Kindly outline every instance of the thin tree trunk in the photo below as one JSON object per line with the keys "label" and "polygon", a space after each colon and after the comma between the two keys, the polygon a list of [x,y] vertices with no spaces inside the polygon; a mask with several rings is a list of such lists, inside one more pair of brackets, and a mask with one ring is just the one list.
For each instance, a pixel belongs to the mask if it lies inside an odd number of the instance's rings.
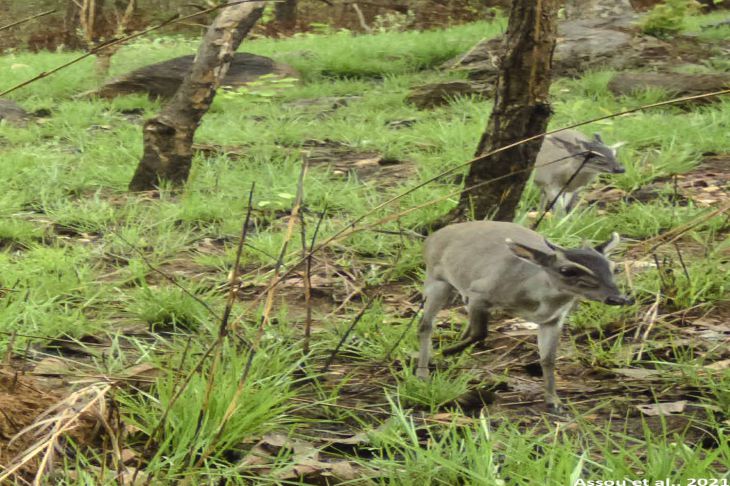
{"label": "thin tree trunk", "polygon": [[[557,13],[561,0],[513,0],[505,41],[506,45],[495,90],[495,103],[486,130],[482,136],[476,152],[476,157],[493,150],[545,131],[551,111],[548,99],[552,54],[555,46]],[[465,180],[466,188],[516,171],[514,175],[469,191],[462,192],[458,206],[449,216],[450,220],[467,218],[473,212],[474,219],[512,220],[542,141],[539,139],[499,153],[472,165]]]}
{"label": "thin tree trunk", "polygon": [[275,20],[276,24],[279,29],[287,32],[291,32],[295,30],[297,21],[297,6],[298,0],[284,0],[279,2],[275,3]]}
{"label": "thin tree trunk", "polygon": [[181,185],[187,180],[192,162],[192,142],[197,127],[213,101],[216,91],[227,71],[236,49],[261,16],[266,2],[252,2],[233,5],[222,10],[204,36],[191,69],[173,98],[162,110],[159,115],[145,122],[143,132],[144,154],[128,187],[132,191],[152,190],[162,181],[168,181],[175,185]]}

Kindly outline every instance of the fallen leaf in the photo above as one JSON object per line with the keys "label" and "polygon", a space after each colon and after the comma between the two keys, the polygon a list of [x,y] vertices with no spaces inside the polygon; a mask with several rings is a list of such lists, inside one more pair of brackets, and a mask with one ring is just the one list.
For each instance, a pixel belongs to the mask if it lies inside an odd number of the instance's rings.
{"label": "fallen leaf", "polygon": [[157,367],[148,363],[140,363],[142,364],[135,365],[125,369],[122,376],[128,380],[138,380],[150,382],[154,381],[154,379],[160,375],[161,370]]}
{"label": "fallen leaf", "polygon": [[666,416],[683,412],[687,403],[686,399],[681,401],[636,405],[637,409],[647,416]]}
{"label": "fallen leaf", "polygon": [[271,474],[274,465],[281,449],[290,449],[293,453],[290,462],[290,466],[276,472],[275,477],[280,480],[294,480],[303,481],[308,484],[332,484],[331,479],[335,478],[337,482],[357,480],[372,475],[373,471],[367,471],[359,465],[346,460],[341,460],[330,455],[324,454],[313,444],[309,442],[274,433],[264,436],[252,449],[242,462],[244,466],[250,467],[252,472],[263,475]]}
{"label": "fallen leaf", "polygon": [[661,375],[661,372],[657,370],[642,368],[614,368],[610,370],[615,374],[620,375],[634,379],[646,379],[654,377]]}
{"label": "fallen leaf", "polygon": [[427,422],[440,422],[445,424],[466,425],[470,425],[474,423],[474,420],[470,417],[464,416],[463,414],[459,414],[444,412],[427,417]]}
{"label": "fallen leaf", "polygon": [[137,452],[132,449],[126,448],[121,451],[121,456],[120,458],[122,463],[127,465],[131,464],[132,461],[136,461],[138,457]]}
{"label": "fallen leaf", "polygon": [[719,361],[713,363],[709,365],[704,366],[704,368],[712,370],[724,370],[730,368],[730,359],[727,359]]}
{"label": "fallen leaf", "polygon": [[60,358],[52,357],[44,359],[37,363],[32,372],[37,375],[56,376],[69,374],[70,370],[67,361]]}

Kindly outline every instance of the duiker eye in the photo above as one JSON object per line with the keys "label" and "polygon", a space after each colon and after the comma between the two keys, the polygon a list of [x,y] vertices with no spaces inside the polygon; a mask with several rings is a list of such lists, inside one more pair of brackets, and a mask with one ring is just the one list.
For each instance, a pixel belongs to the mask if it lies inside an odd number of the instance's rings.
{"label": "duiker eye", "polygon": [[574,267],[570,267],[564,266],[559,268],[559,272],[562,276],[569,277],[576,277],[584,273]]}

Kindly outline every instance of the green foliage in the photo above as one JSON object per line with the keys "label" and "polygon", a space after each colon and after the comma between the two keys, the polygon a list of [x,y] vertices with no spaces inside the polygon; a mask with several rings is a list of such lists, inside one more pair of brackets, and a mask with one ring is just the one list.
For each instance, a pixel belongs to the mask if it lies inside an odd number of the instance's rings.
{"label": "green foliage", "polygon": [[473,378],[469,373],[458,369],[452,371],[434,372],[428,380],[424,380],[417,377],[408,369],[403,371],[403,376],[397,387],[398,398],[406,406],[416,406],[434,413],[442,406],[455,400],[467,392],[469,383]]}
{"label": "green foliage", "polygon": [[643,21],[641,27],[644,33],[658,37],[668,37],[681,31],[685,28],[685,17],[699,8],[699,4],[694,0],[665,0],[664,2],[654,6]]}
{"label": "green foliage", "polygon": [[298,80],[297,78],[287,77],[282,78],[274,74],[267,74],[254,81],[249,82],[244,86],[233,88],[228,86],[224,86],[219,95],[226,100],[237,97],[251,97],[252,100],[263,102],[271,102],[271,98],[281,94],[284,91],[293,87]]}
{"label": "green foliage", "polygon": [[34,241],[40,240],[44,233],[43,229],[32,223],[20,220],[4,218],[0,220],[0,246],[12,246],[17,244],[26,245]]}
{"label": "green foliage", "polygon": [[153,288],[146,286],[137,290],[130,298],[127,308],[128,312],[150,325],[153,330],[157,328],[169,328],[193,331],[199,328],[202,322],[211,317],[198,301],[178,287],[157,287]]}
{"label": "green foliage", "polygon": [[[224,346],[222,362],[215,368],[208,366],[200,373],[194,375],[182,395],[172,403],[180,384],[177,370],[170,369],[169,363],[160,363],[167,372],[157,382],[151,396],[131,394],[121,398],[128,418],[133,425],[149,435],[165,412],[169,410],[163,433],[146,470],[159,478],[173,479],[178,475],[188,475],[201,454],[207,451],[211,455],[205,462],[211,466],[226,466],[225,456],[233,453],[243,446],[243,441],[270,431],[287,420],[287,412],[293,407],[291,374],[298,361],[291,351],[271,348],[255,354],[245,377],[242,373],[247,369],[248,353],[242,353],[234,347]],[[192,360],[183,365],[181,372],[188,373]],[[202,350],[195,345],[191,355],[198,355]],[[213,392],[208,388],[209,380],[214,387]],[[200,412],[205,411],[200,423]]]}

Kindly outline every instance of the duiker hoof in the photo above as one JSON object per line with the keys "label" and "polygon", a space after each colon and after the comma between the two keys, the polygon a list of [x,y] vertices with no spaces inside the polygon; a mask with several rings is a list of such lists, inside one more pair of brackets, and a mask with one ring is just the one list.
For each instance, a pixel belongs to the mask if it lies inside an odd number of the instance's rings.
{"label": "duiker hoof", "polygon": [[546,403],[546,408],[548,413],[555,415],[566,416],[567,412],[566,408],[560,403]]}
{"label": "duiker hoof", "polygon": [[418,368],[416,372],[416,376],[421,380],[425,380],[429,379],[430,375],[429,370],[428,368]]}

